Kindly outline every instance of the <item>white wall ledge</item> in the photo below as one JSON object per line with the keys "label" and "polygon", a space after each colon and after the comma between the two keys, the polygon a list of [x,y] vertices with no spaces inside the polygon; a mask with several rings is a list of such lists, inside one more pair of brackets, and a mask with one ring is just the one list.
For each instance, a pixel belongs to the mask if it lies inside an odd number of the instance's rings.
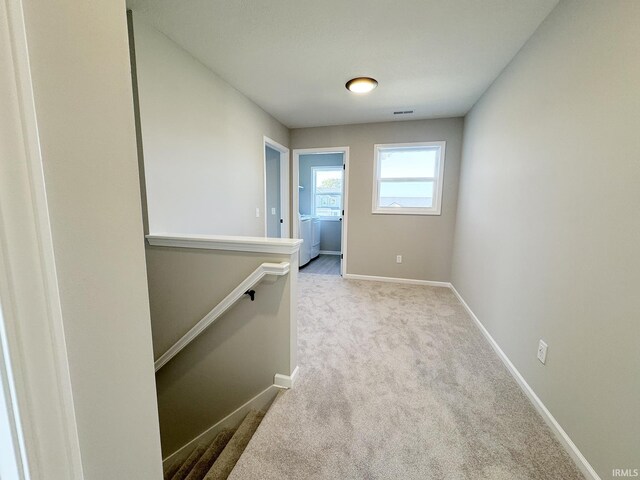
{"label": "white wall ledge", "polygon": [[302,243],[302,239],[291,239],[241,236],[207,235],[160,234],[150,234],[145,236],[150,245],[155,246],[189,248],[234,251],[281,254],[293,254],[297,253]]}

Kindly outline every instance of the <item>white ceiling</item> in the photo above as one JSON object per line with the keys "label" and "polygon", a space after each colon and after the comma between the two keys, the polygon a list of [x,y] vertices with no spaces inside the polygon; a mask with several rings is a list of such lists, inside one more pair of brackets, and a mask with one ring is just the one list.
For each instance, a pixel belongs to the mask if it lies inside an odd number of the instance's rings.
{"label": "white ceiling", "polygon": [[[464,115],[514,56],[559,0],[196,0],[128,0],[129,7],[288,127],[302,127],[456,116]],[[380,82],[378,88],[368,95],[356,96],[345,90],[344,83],[354,76],[372,76]],[[393,116],[395,110],[415,110],[413,115]]]}

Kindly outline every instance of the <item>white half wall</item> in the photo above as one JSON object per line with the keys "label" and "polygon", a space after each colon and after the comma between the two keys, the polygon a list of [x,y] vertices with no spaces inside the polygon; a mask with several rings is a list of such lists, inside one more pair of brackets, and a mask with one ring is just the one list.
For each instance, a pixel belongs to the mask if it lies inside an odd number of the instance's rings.
{"label": "white half wall", "polygon": [[[640,131],[640,2],[620,0],[599,1],[563,0],[466,117],[452,276],[452,283],[529,385],[603,479],[612,479],[613,469],[640,468],[640,357],[639,340],[640,284]],[[539,339],[550,345],[545,366],[535,358]]]}
{"label": "white half wall", "polygon": [[140,20],[133,11],[134,33],[142,141],[146,182],[149,233],[214,234],[264,236],[264,135],[286,146],[290,145],[288,129],[194,58],[166,36]]}

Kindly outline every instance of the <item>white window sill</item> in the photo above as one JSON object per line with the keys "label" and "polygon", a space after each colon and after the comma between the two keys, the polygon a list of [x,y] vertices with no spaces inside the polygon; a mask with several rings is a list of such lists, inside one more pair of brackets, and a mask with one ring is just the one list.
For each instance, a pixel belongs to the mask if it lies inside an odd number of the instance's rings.
{"label": "white window sill", "polygon": [[423,209],[393,208],[391,209],[376,209],[372,210],[372,214],[381,215],[411,215],[434,216],[441,216],[441,210]]}

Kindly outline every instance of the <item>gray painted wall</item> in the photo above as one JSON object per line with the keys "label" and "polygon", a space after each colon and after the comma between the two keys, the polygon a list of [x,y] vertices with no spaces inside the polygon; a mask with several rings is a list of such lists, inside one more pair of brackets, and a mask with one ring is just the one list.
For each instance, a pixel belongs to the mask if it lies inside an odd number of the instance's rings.
{"label": "gray painted wall", "polygon": [[[265,214],[267,217],[267,236],[273,238],[277,238],[281,237],[281,227],[280,221],[281,217],[280,182],[280,153],[277,151],[267,146],[265,149],[266,153],[265,159],[266,163],[265,167],[266,179],[266,210]],[[272,213],[273,209],[275,209],[275,213]]]}
{"label": "gray painted wall", "polygon": [[[347,273],[437,281],[449,281],[453,237],[457,205],[458,182],[462,140],[463,118],[393,122],[297,129],[291,130],[291,148],[304,148],[350,146],[349,203],[347,207],[348,225],[348,246]],[[372,215],[372,197],[374,158],[374,144],[431,141],[446,140],[446,152],[442,215],[437,216],[387,215]],[[403,264],[397,264],[395,257],[399,254],[403,255]]]}
{"label": "gray painted wall", "polygon": [[[264,135],[286,146],[289,142],[289,130],[156,29],[139,20],[133,11],[142,138],[146,182],[149,229],[151,233],[196,233],[264,236]],[[260,218],[255,215],[256,207],[260,209]]]}
{"label": "gray painted wall", "polygon": [[263,262],[290,262],[291,269],[288,275],[281,277],[268,277],[255,286],[256,296],[253,302],[247,297],[242,298],[210,327],[158,372],[157,379],[158,401],[163,453],[165,457],[186,444],[272,384],[276,373],[290,375],[297,363],[296,308],[297,255],[268,254],[177,248],[147,247],[147,258],[154,352],[157,359]]}
{"label": "gray painted wall", "polygon": [[320,251],[341,252],[342,221],[321,220],[320,243]]}
{"label": "gray painted wall", "polygon": [[[24,1],[28,42],[40,142],[64,328],[84,475],[85,479],[161,479],[162,471],[144,251],[125,8],[123,2],[78,2],[63,0],[54,2]],[[42,478],[50,476],[51,472],[40,472]]]}
{"label": "gray painted wall", "polygon": [[[452,281],[484,325],[602,478],[611,479],[613,468],[640,468],[640,357],[639,340],[640,284],[640,163],[637,156],[640,151],[640,2],[611,0],[607,1],[562,1],[467,116]],[[539,338],[550,344],[546,367],[536,361],[536,351]]]}
{"label": "gray painted wall", "polygon": [[[299,155],[299,185],[305,187],[299,191],[299,201],[300,213],[304,214],[311,215],[312,195],[312,172],[311,168],[315,166],[341,166],[343,163],[343,156],[341,153],[333,154],[321,154]],[[342,236],[341,222],[329,220],[321,220],[321,227],[320,250],[333,251],[341,251],[341,234]]]}

